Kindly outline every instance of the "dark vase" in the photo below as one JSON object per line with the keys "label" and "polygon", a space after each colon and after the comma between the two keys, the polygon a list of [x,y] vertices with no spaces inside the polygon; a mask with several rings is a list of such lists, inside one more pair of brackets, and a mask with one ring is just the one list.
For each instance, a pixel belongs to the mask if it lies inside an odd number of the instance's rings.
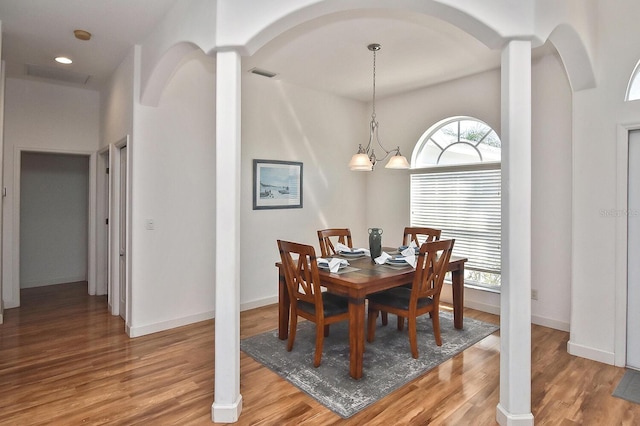
{"label": "dark vase", "polygon": [[368,233],[369,231],[369,245],[372,263],[374,259],[380,256],[382,252],[382,245],[381,241],[383,230],[380,228],[369,228]]}

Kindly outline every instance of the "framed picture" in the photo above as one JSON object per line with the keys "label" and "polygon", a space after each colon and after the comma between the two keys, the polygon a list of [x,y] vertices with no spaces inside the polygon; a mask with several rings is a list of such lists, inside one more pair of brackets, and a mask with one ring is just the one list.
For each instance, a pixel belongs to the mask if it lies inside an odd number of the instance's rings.
{"label": "framed picture", "polygon": [[303,173],[303,164],[300,162],[294,162],[271,160],[263,160],[253,159],[253,210],[267,209],[302,208],[303,202],[303,187],[302,183]]}

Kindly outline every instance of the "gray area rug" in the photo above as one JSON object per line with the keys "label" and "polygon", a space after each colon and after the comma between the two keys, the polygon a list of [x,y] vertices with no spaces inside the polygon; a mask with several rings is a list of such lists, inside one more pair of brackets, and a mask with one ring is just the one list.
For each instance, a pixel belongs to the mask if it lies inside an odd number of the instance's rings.
{"label": "gray area rug", "polygon": [[619,398],[638,404],[640,404],[640,372],[635,370],[627,369],[624,375],[612,395]]}
{"label": "gray area rug", "polygon": [[440,312],[440,322],[443,345],[438,347],[435,343],[430,317],[426,315],[419,318],[417,330],[419,357],[416,361],[411,356],[406,324],[402,332],[397,332],[395,316],[389,314],[389,325],[382,327],[379,319],[374,343],[365,343],[365,352],[363,362],[363,376],[359,381],[349,377],[348,321],[331,325],[330,336],[325,338],[321,366],[313,368],[313,356],[315,349],[315,324],[305,321],[299,322],[294,346],[291,352],[286,352],[286,342],[278,339],[276,330],[241,340],[241,350],[299,388],[325,406],[344,418],[349,417],[398,388],[423,374],[499,329],[498,326],[468,318],[464,318],[464,327],[461,331],[454,328],[452,315],[447,312]]}

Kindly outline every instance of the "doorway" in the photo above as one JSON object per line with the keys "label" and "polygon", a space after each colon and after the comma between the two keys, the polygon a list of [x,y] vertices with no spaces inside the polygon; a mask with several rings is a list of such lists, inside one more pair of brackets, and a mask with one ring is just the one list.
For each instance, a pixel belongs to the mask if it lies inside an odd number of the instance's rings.
{"label": "doorway", "polygon": [[89,195],[89,156],[38,152],[23,152],[20,161],[20,196],[19,237],[20,241],[19,264],[20,289],[83,281],[88,281]]}
{"label": "doorway", "polygon": [[109,177],[111,188],[110,201],[109,230],[109,300],[111,313],[122,317],[126,325],[130,316],[130,297],[131,293],[130,284],[130,239],[128,229],[130,229],[130,167],[129,154],[131,146],[129,137],[127,136],[111,146],[110,155]]}
{"label": "doorway", "polygon": [[629,133],[628,162],[628,173],[627,190],[628,194],[627,221],[627,301],[627,340],[626,361],[627,367],[640,370],[640,328],[633,325],[640,324],[640,264],[638,260],[640,256],[640,130],[634,130]]}
{"label": "doorway", "polygon": [[[16,196],[12,208],[12,220],[5,223],[5,228],[10,227],[9,231],[14,237],[9,240],[10,248],[13,255],[10,261],[10,281],[5,281],[4,285],[10,287],[12,296],[11,307],[20,307],[20,289],[23,282],[20,271],[26,272],[21,266],[20,256],[23,252],[21,248],[21,220],[22,166],[23,155],[35,154],[56,156],[57,155],[81,158],[88,163],[88,173],[86,206],[88,213],[87,224],[85,228],[86,242],[85,255],[87,260],[84,267],[86,272],[82,275],[84,281],[88,282],[88,289],[95,285],[95,202],[95,185],[88,184],[95,181],[95,152],[36,149],[16,148],[14,153],[15,163],[13,174],[14,182],[13,186]],[[55,276],[51,276],[47,279],[40,279],[44,275],[29,275],[25,277],[24,285],[30,287],[57,283],[80,277],[79,274],[73,273],[69,275],[59,274]],[[43,227],[49,219],[43,215],[44,223],[33,225],[37,227]],[[32,227],[25,228],[25,232],[33,232]],[[49,228],[58,226],[49,224]],[[60,221],[67,220],[63,216]],[[67,269],[65,273],[73,270]]]}
{"label": "doorway", "polygon": [[[95,295],[101,295],[109,294],[109,243],[110,191],[109,166],[110,156],[109,147],[98,152],[97,179],[97,192],[96,207],[97,217],[96,222],[97,226],[96,233],[96,284]],[[112,301],[109,300],[109,306]]]}
{"label": "doorway", "polygon": [[119,309],[120,315],[126,322],[127,318],[126,313],[127,289],[127,235],[127,184],[128,180],[127,165],[127,145],[119,147],[119,157],[120,161],[119,174],[120,179],[119,188],[119,212],[118,210],[119,220],[118,244],[119,250]]}

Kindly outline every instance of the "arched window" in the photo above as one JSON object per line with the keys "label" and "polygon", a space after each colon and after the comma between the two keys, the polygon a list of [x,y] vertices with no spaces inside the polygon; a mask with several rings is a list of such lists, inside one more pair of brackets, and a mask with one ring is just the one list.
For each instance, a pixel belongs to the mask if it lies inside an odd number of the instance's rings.
{"label": "arched window", "polygon": [[442,238],[455,238],[454,255],[467,257],[465,284],[498,290],[500,285],[501,261],[501,143],[495,131],[485,123],[472,117],[457,116],[440,121],[427,130],[417,142],[412,155],[411,166],[411,226],[421,226],[442,229]]}
{"label": "arched window", "polygon": [[639,78],[640,70],[640,60],[636,65],[634,69],[628,84],[625,101],[631,101],[640,99],[640,76]]}

